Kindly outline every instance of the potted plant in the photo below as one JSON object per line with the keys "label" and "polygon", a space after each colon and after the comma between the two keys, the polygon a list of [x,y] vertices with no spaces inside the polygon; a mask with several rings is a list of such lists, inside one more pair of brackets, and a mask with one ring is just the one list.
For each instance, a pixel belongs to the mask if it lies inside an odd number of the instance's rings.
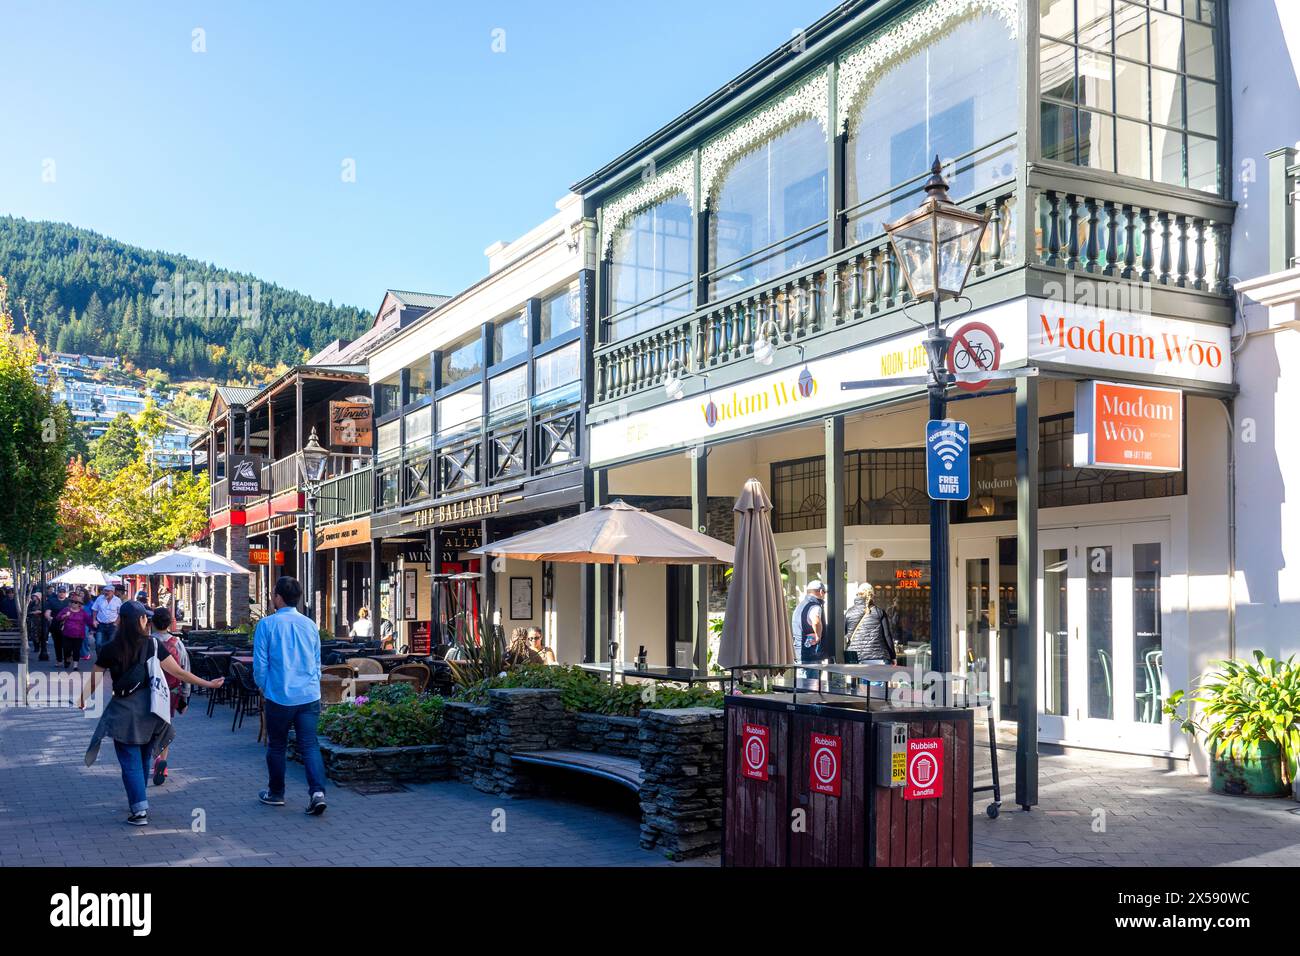
{"label": "potted plant", "polygon": [[[1193,697],[1180,690],[1172,693],[1163,708],[1165,713],[1178,722],[1185,733],[1203,735],[1209,752],[1211,789],[1218,793],[1258,796],[1284,796],[1293,792],[1300,749],[1300,667],[1295,664],[1293,656],[1282,662],[1255,651],[1255,664],[1237,660],[1215,661],[1216,671],[1201,678]],[[1193,716],[1192,704],[1201,704],[1200,715]]]}

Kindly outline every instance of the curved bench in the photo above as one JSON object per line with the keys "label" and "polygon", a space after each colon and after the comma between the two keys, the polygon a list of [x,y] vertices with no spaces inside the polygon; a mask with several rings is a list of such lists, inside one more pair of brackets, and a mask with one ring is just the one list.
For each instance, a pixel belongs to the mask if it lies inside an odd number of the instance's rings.
{"label": "curved bench", "polygon": [[566,750],[540,750],[511,753],[510,757],[513,762],[535,766],[562,769],[610,780],[638,793],[645,777],[638,760],[586,751]]}

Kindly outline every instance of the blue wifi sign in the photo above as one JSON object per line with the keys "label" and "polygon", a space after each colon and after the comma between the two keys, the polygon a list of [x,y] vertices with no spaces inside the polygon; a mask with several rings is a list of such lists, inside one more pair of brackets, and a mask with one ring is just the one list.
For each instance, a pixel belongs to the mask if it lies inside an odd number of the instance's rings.
{"label": "blue wifi sign", "polygon": [[929,497],[934,500],[968,500],[970,493],[970,482],[969,427],[965,422],[950,420],[929,420],[927,424],[927,472]]}

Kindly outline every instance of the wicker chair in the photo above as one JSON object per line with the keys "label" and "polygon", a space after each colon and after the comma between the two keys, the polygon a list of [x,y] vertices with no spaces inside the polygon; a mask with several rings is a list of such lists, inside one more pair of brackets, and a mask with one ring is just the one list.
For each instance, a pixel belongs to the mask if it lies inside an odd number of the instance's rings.
{"label": "wicker chair", "polygon": [[356,672],[350,665],[344,664],[335,664],[322,667],[321,671],[322,675],[331,675],[339,677],[346,680],[356,676]]}
{"label": "wicker chair", "polygon": [[432,676],[430,668],[425,664],[417,662],[412,662],[396,666],[389,672],[391,681],[392,676],[400,674],[414,676],[417,680],[415,687],[418,693],[424,693],[428,686]]}
{"label": "wicker chair", "polygon": [[349,658],[346,663],[354,669],[358,675],[382,675],[384,671],[383,667],[379,662],[369,658]]}

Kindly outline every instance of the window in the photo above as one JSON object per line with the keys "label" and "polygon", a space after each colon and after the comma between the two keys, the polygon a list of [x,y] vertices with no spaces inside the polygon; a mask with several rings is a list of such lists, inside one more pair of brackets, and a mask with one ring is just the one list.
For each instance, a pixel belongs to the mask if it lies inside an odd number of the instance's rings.
{"label": "window", "polygon": [[1043,158],[1216,193],[1220,191],[1215,0],[1039,0],[1042,40],[1040,46],[1040,127]]}
{"label": "window", "polygon": [[576,280],[567,287],[544,298],[541,307],[539,342],[545,342],[580,328],[582,321],[582,298],[580,285]]}
{"label": "window", "polygon": [[827,140],[821,124],[815,119],[802,119],[735,161],[711,195],[708,240],[711,299],[723,298],[824,256],[827,251]]}
{"label": "window", "polygon": [[470,432],[478,429],[482,415],[483,385],[479,383],[464,389],[448,397],[438,401],[438,438],[439,442],[449,439],[464,437]]}
{"label": "window", "polygon": [[425,406],[405,416],[405,443],[408,447],[413,444],[420,443],[426,446],[432,429],[432,423],[431,406]]}
{"label": "window", "polygon": [[535,410],[575,401],[580,397],[581,356],[578,341],[535,358],[535,378],[532,405]]}
{"label": "window", "polygon": [[489,382],[489,410],[493,419],[511,417],[522,412],[528,395],[527,382],[527,365],[522,365],[495,376]]}
{"label": "window", "polygon": [[[948,169],[950,193],[957,200],[1008,180],[1014,176],[1018,122],[1017,44],[997,16],[983,13],[957,24],[916,54],[902,59],[869,85],[860,104],[850,107],[849,138],[846,149],[846,208],[849,242],[858,242],[882,233],[885,224],[914,209],[922,197],[921,188],[936,154]],[[1045,80],[1059,87],[1073,82],[1073,68],[1065,72],[1055,58],[1044,65]]]}
{"label": "window", "polygon": [[425,360],[408,367],[408,386],[407,403],[411,404],[429,397],[432,391],[432,383],[431,364]]}
{"label": "window", "polygon": [[401,373],[394,373],[393,375],[376,384],[376,407],[375,412],[377,417],[382,417],[399,409],[401,404]]}
{"label": "window", "polygon": [[395,420],[379,426],[377,434],[377,452],[380,456],[400,449],[400,420]]}
{"label": "window", "polygon": [[692,305],[694,215],[686,194],[676,193],[630,216],[614,233],[608,264],[610,326],[605,340],[614,341],[690,313]]}
{"label": "window", "polygon": [[492,335],[493,365],[517,357],[527,352],[529,346],[528,325],[528,313],[526,308],[516,313],[502,318],[493,323]]}
{"label": "window", "polygon": [[479,374],[482,370],[483,352],[481,335],[478,329],[441,350],[439,386],[444,387]]}

